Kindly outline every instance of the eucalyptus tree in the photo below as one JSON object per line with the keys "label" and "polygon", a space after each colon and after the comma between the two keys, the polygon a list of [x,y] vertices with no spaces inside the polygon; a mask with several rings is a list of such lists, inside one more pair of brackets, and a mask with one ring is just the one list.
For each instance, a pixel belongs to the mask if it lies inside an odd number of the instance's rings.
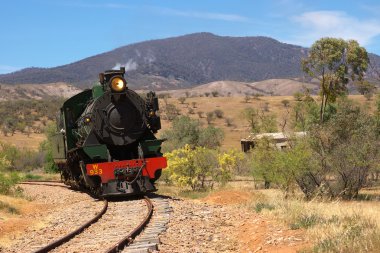
{"label": "eucalyptus tree", "polygon": [[364,74],[368,67],[369,63],[369,58],[366,49],[360,46],[358,42],[354,40],[350,40],[346,41],[342,39],[332,38],[322,38],[313,44],[307,58],[302,60],[302,67],[304,72],[320,81],[320,93],[321,97],[320,114],[320,122],[324,122],[324,115],[327,105],[332,102],[335,102],[337,96],[345,94],[347,90],[346,85],[351,80],[361,82],[363,81]]}

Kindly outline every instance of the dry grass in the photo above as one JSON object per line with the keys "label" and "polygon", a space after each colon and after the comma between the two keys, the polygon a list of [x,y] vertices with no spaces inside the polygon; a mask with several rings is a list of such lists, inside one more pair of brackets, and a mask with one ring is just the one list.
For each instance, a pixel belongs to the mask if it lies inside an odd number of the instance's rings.
{"label": "dry grass", "polygon": [[380,248],[380,209],[380,202],[372,201],[342,201],[326,202],[318,200],[307,202],[300,198],[284,199],[283,195],[277,190],[259,190],[248,207],[267,216],[280,220],[292,229],[305,229],[310,240],[313,244],[313,247],[305,252],[371,252],[379,252]]}
{"label": "dry grass", "polygon": [[[301,194],[291,198],[285,199],[283,194],[278,190],[274,189],[266,190],[256,190],[253,181],[241,181],[237,182],[231,182],[222,188],[207,192],[196,192],[182,191],[176,187],[163,184],[158,184],[159,194],[188,198],[198,198],[207,199],[220,192],[224,196],[226,192],[234,192],[244,194],[249,193],[250,199],[248,202],[242,201],[241,206],[248,209],[259,213],[269,219],[273,219],[292,229],[296,230],[301,229],[306,232],[306,237],[310,243],[311,247],[301,252],[343,252],[347,253],[366,252],[380,252],[380,201],[325,201],[319,200],[305,201]],[[362,194],[370,190],[373,194],[373,189],[363,189]],[[380,191],[376,196],[380,197]]]}
{"label": "dry grass", "polygon": [[46,136],[43,134],[39,134],[31,133],[29,137],[26,135],[19,132],[16,132],[13,136],[7,135],[9,136],[0,135],[0,142],[2,142],[12,144],[19,148],[24,148],[31,149],[36,151],[39,149],[40,143],[46,139]]}

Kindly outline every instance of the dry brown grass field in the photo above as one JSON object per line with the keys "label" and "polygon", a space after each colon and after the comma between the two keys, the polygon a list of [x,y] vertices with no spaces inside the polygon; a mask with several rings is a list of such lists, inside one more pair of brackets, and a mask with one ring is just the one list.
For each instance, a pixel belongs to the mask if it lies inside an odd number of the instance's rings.
{"label": "dry brown grass field", "polygon": [[[244,100],[244,97],[195,97],[187,98],[183,104],[176,98],[171,98],[167,99],[167,103],[174,104],[180,111],[181,115],[188,115],[195,119],[199,119],[204,126],[207,126],[206,113],[214,111],[218,109],[224,112],[223,118],[217,118],[210,124],[223,129],[225,136],[222,148],[224,149],[233,148],[240,149],[240,139],[246,137],[250,132],[247,122],[242,118],[241,113],[246,107],[262,108],[267,102],[269,111],[277,115],[279,124],[290,109],[296,102],[293,96],[264,96],[257,99],[251,99],[247,104]],[[44,134],[31,134],[29,137],[16,131],[16,135],[4,137],[0,134],[0,142],[4,142],[13,144],[21,148],[23,147],[37,150],[41,141],[45,139]],[[368,101],[361,95],[351,95],[350,98],[372,111],[374,107],[374,100]],[[162,120],[162,130],[170,128],[171,122],[167,120]],[[289,108],[285,108],[281,101],[286,99],[290,101]],[[165,101],[160,98],[160,106],[162,110],[165,108]],[[227,126],[226,118],[230,118],[232,122],[232,126]],[[193,108],[194,114],[189,114],[189,108]],[[198,112],[203,112],[202,118],[199,118]],[[192,106],[195,101],[195,107]]]}
{"label": "dry brown grass field", "polygon": [[2,135],[0,137],[0,142],[8,143],[14,145],[18,148],[24,148],[31,149],[36,151],[39,147],[41,142],[45,140],[46,138],[44,134],[38,134],[32,133],[28,136],[25,134],[18,132],[16,132],[12,137],[10,134],[6,136]]}
{"label": "dry brown grass field", "polygon": [[[242,112],[246,107],[262,108],[267,102],[268,106],[269,112],[276,114],[279,125],[283,121],[283,117],[287,116],[287,111],[291,111],[291,108],[296,102],[293,96],[264,96],[257,99],[251,99],[247,104],[244,100],[244,97],[196,97],[186,98],[184,104],[181,104],[177,98],[171,98],[167,99],[167,103],[173,104],[180,110],[182,115],[188,115],[194,119],[200,119],[203,125],[207,127],[206,113],[211,112],[218,109],[224,112],[223,118],[216,118],[212,123],[212,125],[222,128],[225,134],[225,137],[222,148],[226,149],[231,148],[240,149],[240,140],[250,134],[250,129],[248,124],[242,117]],[[374,109],[374,100],[368,101],[361,95],[353,95],[348,97],[359,103],[364,107],[371,111]],[[171,123],[167,120],[162,120],[162,128],[167,129]],[[289,107],[285,108],[282,102],[284,100],[289,100]],[[227,126],[226,122],[226,118],[232,119],[232,126]],[[163,109],[166,103],[162,100],[160,100],[160,105]],[[188,114],[189,108],[194,110],[194,114]],[[203,117],[199,118],[197,112],[203,112]],[[194,109],[192,105],[193,102],[197,103]],[[318,100],[320,98],[316,96],[314,98]],[[288,116],[291,117],[291,112]],[[288,122],[288,127],[290,126]]]}

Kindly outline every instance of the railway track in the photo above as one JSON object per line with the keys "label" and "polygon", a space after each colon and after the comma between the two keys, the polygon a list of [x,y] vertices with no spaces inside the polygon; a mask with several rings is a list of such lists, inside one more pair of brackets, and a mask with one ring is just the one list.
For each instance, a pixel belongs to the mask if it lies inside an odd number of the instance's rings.
{"label": "railway track", "polygon": [[[159,242],[158,235],[164,231],[168,222],[170,209],[168,201],[154,194],[152,200],[148,197],[123,201],[110,201],[104,200],[103,209],[78,228],[64,236],[44,246],[33,247],[34,252],[38,253],[45,252],[119,252],[123,250],[123,252],[148,252],[148,250],[157,250]],[[51,186],[62,186],[59,182],[53,181],[29,181],[22,184],[29,184]],[[143,231],[144,231],[135,242],[134,238],[139,235]],[[149,222],[154,213],[153,222]],[[153,211],[154,205],[157,208]]]}
{"label": "railway track", "polygon": [[38,185],[49,186],[58,187],[69,188],[69,186],[65,185],[60,181],[39,181],[30,180],[26,181],[20,182],[17,184],[30,185]]}

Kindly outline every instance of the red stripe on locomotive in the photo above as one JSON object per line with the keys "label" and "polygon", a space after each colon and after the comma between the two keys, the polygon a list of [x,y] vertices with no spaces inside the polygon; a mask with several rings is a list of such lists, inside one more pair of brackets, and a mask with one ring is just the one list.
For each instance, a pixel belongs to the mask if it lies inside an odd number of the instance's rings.
{"label": "red stripe on locomotive", "polygon": [[86,174],[89,176],[100,176],[102,183],[107,183],[108,181],[116,179],[114,172],[118,169],[135,168],[140,168],[145,162],[145,166],[142,169],[142,176],[148,176],[152,179],[155,178],[155,174],[156,170],[162,169],[167,167],[167,159],[164,157],[158,157],[154,158],[136,159],[131,160],[127,160],[112,162],[108,162],[89,164],[86,165]]}

